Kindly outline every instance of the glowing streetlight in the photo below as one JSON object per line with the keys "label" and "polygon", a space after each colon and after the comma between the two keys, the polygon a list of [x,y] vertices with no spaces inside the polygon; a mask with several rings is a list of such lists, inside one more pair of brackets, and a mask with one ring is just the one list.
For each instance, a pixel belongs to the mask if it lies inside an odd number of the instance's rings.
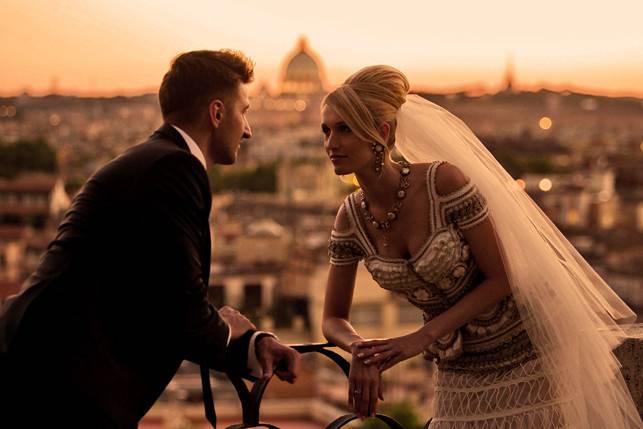
{"label": "glowing streetlight", "polygon": [[552,125],[552,119],[546,116],[544,116],[540,118],[539,123],[539,127],[544,130],[548,130],[550,129]]}

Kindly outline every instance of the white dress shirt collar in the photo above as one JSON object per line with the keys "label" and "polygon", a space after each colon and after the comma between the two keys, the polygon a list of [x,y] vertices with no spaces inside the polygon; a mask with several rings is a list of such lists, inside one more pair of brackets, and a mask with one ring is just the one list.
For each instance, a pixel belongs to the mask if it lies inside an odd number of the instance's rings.
{"label": "white dress shirt collar", "polygon": [[172,125],[179,133],[183,138],[187,144],[191,154],[197,158],[201,163],[206,171],[207,169],[206,162],[203,153],[199,147],[193,139],[184,131],[177,126]]}

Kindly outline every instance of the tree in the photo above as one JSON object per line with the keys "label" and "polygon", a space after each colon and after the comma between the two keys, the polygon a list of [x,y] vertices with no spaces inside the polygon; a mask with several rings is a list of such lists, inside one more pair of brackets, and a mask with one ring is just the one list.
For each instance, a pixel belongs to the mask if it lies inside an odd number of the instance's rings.
{"label": "tree", "polygon": [[50,173],[56,173],[58,170],[57,160],[55,151],[44,139],[40,138],[32,141],[21,140],[11,144],[0,144],[0,177],[11,178],[15,177],[23,173],[36,171]]}
{"label": "tree", "polygon": [[[406,429],[422,429],[425,423],[421,419],[413,405],[408,402],[401,402],[388,405],[381,412],[388,415],[397,421],[400,425]],[[388,425],[377,419],[368,419],[361,424],[357,429],[389,429]]]}
{"label": "tree", "polygon": [[226,173],[218,166],[211,167],[208,172],[211,188],[214,193],[222,191],[236,191],[272,193],[276,192],[277,185],[276,164],[272,163],[257,166],[256,168],[247,168]]}

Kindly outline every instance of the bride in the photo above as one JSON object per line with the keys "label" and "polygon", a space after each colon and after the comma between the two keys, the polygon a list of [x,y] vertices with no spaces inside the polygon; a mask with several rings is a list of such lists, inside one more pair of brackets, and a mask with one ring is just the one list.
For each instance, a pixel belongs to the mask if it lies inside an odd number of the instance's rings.
{"label": "bride", "polygon": [[[324,307],[323,332],[327,339],[353,355],[349,381],[349,403],[361,418],[374,415],[381,393],[381,373],[404,360],[420,354],[438,363],[432,429],[461,428],[640,428],[641,421],[612,352],[625,335],[617,323],[629,323],[637,316],[619,299],[460,120],[442,108],[416,95],[408,95],[409,83],[401,72],[389,66],[370,66],[355,73],[322,101],[322,127],[325,149],[337,175],[354,174],[361,188],[348,196],[339,208],[329,242],[330,267]],[[423,312],[425,324],[407,335],[379,340],[365,340],[350,326],[349,317],[357,266],[360,259],[380,287],[401,294]],[[407,161],[394,162],[389,155],[394,146]]]}

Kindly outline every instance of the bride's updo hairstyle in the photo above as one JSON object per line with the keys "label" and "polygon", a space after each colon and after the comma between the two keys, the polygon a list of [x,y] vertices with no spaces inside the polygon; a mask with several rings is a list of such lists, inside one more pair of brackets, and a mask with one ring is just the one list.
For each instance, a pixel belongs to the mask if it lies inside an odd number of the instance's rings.
{"label": "bride's updo hairstyle", "polygon": [[[395,142],[396,118],[397,112],[405,101],[410,85],[405,75],[393,67],[385,65],[376,65],[363,68],[349,77],[342,85],[327,95],[322,102],[322,107],[329,106],[339,115],[359,138],[366,141],[380,143],[391,149]],[[382,122],[388,122],[391,128],[388,141],[384,141],[377,129]]]}

